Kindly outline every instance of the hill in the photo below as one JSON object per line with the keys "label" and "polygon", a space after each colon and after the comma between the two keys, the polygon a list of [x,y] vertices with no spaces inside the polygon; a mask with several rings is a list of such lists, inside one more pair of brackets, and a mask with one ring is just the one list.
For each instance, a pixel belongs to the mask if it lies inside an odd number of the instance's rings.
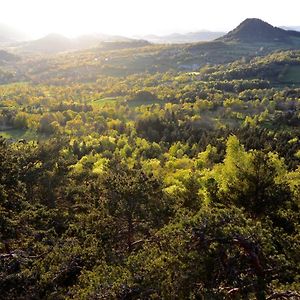
{"label": "hill", "polygon": [[16,42],[21,41],[27,40],[29,37],[24,33],[20,31],[5,24],[0,24],[0,45],[3,45]]}
{"label": "hill", "polygon": [[[280,29],[258,19],[247,19],[235,29],[222,38],[209,42],[204,42],[185,44],[154,45],[142,40],[133,40],[127,39],[116,41],[111,40],[106,42],[98,41],[100,37],[86,36],[79,42],[75,39],[69,39],[56,35],[52,35],[34,42],[29,42],[20,48],[31,52],[39,50],[42,54],[47,53],[56,54],[60,52],[66,52],[49,58],[42,56],[33,57],[28,60],[24,58],[18,66],[18,70],[28,76],[35,82],[45,82],[53,84],[60,84],[64,81],[73,82],[93,82],[101,76],[125,76],[131,74],[165,72],[173,70],[186,72],[197,71],[204,66],[228,64],[237,60],[248,62],[255,57],[261,57],[277,51],[288,50],[300,50],[300,43],[299,32]],[[292,71],[299,72],[296,69]]]}
{"label": "hill", "polygon": [[[33,40],[16,44],[13,46],[13,50],[19,53],[37,53],[54,54],[62,52],[75,51],[87,49],[95,47],[108,48],[110,49],[131,48],[135,42],[141,45],[141,40],[130,39],[125,37],[119,36],[112,36],[100,34],[93,34],[80,36],[76,38],[71,39],[59,34],[52,33],[46,36],[36,40]],[[143,44],[149,44],[149,43],[143,40]]]}
{"label": "hill", "polygon": [[19,57],[6,51],[2,50],[0,50],[0,64],[5,63],[10,63],[18,60],[19,58]]}
{"label": "hill", "polygon": [[142,40],[131,40],[125,41],[119,41],[101,42],[99,45],[99,49],[104,50],[114,50],[129,49],[143,47],[151,45],[148,41]]}
{"label": "hill", "polygon": [[149,41],[149,42],[161,44],[162,43],[172,44],[185,43],[191,43],[207,41],[211,41],[220,37],[224,35],[226,33],[222,32],[216,32],[203,30],[203,31],[194,32],[190,32],[185,34],[175,33],[168,35],[161,36],[153,35],[143,36],[142,38]]}
{"label": "hill", "polygon": [[22,43],[17,46],[17,49],[26,52],[38,52],[53,53],[72,50],[71,49],[73,48],[73,44],[71,40],[61,35],[57,34],[51,34],[39,39]]}
{"label": "hill", "polygon": [[281,28],[275,27],[259,19],[253,18],[249,18],[244,21],[237,27],[224,36],[218,39],[218,40],[226,42],[235,41],[247,43],[259,43],[257,42],[266,43],[293,43],[293,38],[295,37],[300,38],[300,33],[295,31],[289,30],[285,30]]}

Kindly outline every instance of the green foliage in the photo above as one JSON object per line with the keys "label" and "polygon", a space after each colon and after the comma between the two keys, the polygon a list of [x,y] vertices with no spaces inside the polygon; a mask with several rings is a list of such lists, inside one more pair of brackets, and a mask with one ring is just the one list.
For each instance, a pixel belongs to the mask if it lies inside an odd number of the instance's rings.
{"label": "green foliage", "polygon": [[[299,51],[277,52],[264,57],[247,58],[258,45],[239,46],[216,41],[209,44],[166,46],[144,45],[137,50],[123,44],[58,56],[25,59],[11,66],[27,74],[16,73],[13,80],[21,80],[26,74],[28,82],[0,86],[0,129],[9,139],[0,138],[0,299],[11,299],[274,299],[282,297],[298,298],[300,239],[299,230],[300,172],[299,109],[300,90],[294,86],[282,88],[283,81],[290,80],[296,85]],[[196,72],[184,69],[201,59]],[[231,63],[218,65],[205,65],[211,61]],[[4,71],[5,81],[12,79]],[[232,62],[237,56],[245,59]]]}

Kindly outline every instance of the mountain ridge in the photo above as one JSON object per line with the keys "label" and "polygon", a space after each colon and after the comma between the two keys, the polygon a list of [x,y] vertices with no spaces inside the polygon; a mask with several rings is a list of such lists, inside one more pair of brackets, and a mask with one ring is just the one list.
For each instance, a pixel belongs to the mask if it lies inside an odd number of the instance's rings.
{"label": "mountain ridge", "polygon": [[21,31],[5,24],[1,23],[0,24],[0,45],[5,45],[11,43],[23,41],[29,39],[29,36]]}
{"label": "mountain ridge", "polygon": [[247,43],[259,42],[266,43],[272,43],[276,42],[283,43],[291,43],[293,42],[292,38],[296,37],[300,37],[300,32],[295,31],[291,30],[285,30],[281,28],[273,26],[270,24],[260,19],[256,18],[247,18],[235,28],[222,37],[217,39],[219,41],[228,42],[235,41]]}
{"label": "mountain ridge", "polygon": [[222,36],[226,33],[225,32],[217,31],[202,30],[200,31],[184,33],[174,33],[167,35],[148,35],[139,37],[153,43],[163,44],[164,43],[168,44],[179,43],[177,44],[184,43],[191,43],[209,41],[213,41],[213,40]]}
{"label": "mountain ridge", "polygon": [[125,42],[134,42],[138,40],[136,40],[120,36],[112,36],[101,34],[97,34],[83,35],[76,38],[68,38],[63,35],[55,33],[51,33],[41,38],[24,42],[16,43],[13,45],[11,45],[16,53],[39,53],[54,54],[62,52],[77,51],[101,46],[102,43]]}

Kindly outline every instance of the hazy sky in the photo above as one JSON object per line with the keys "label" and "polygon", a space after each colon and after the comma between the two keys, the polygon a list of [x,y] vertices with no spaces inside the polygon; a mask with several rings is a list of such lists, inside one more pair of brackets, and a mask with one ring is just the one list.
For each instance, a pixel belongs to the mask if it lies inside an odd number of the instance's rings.
{"label": "hazy sky", "polygon": [[248,17],[254,17],[261,18],[275,26],[290,25],[300,25],[300,0],[205,0],[151,0],[147,1],[141,0],[1,0],[0,22],[14,26],[37,37],[53,32],[61,33],[70,36],[74,36],[90,32],[99,32],[111,34],[129,35],[152,34],[165,34],[173,32],[186,32],[204,29],[227,31],[239,24],[242,20]]}

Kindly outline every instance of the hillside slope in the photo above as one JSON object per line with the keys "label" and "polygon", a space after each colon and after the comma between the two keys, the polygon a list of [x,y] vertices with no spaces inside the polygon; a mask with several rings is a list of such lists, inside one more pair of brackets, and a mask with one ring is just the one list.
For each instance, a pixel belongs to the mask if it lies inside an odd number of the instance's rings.
{"label": "hillside slope", "polygon": [[280,28],[275,27],[259,19],[253,18],[249,18],[244,21],[237,27],[224,36],[218,39],[218,40],[226,42],[233,41],[248,43],[255,42],[255,43],[259,42],[270,43],[274,42],[287,43],[293,43],[292,37],[296,37],[300,38],[300,33],[296,31],[289,30],[285,30]]}

